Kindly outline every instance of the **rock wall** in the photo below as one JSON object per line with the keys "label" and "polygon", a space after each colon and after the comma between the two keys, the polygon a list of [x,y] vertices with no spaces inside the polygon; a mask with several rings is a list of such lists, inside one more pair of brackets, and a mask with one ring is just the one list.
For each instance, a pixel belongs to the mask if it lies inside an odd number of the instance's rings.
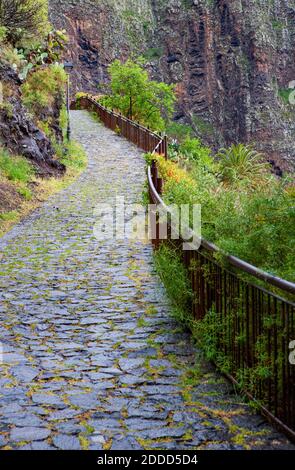
{"label": "rock wall", "polygon": [[294,105],[288,104],[286,93],[289,82],[295,79],[295,0],[124,0],[120,2],[113,0],[50,0],[51,19],[58,28],[65,28],[70,36],[70,56],[75,63],[74,86],[75,90],[96,91],[107,81],[107,65],[116,58],[125,58],[132,54],[144,54],[148,60],[148,66],[153,77],[170,82],[176,83],[179,101],[176,118],[182,122],[189,122],[200,136],[215,148],[235,142],[250,142],[265,153],[278,172],[294,169],[295,153],[294,139],[295,135]]}
{"label": "rock wall", "polygon": [[0,104],[0,145],[14,154],[22,155],[31,160],[35,166],[39,175],[44,176],[62,174],[65,170],[65,166],[55,159],[55,152],[50,141],[46,136],[35,124],[21,102],[20,87],[21,83],[15,71],[7,64],[0,61],[0,75],[1,87],[3,95],[3,103]]}

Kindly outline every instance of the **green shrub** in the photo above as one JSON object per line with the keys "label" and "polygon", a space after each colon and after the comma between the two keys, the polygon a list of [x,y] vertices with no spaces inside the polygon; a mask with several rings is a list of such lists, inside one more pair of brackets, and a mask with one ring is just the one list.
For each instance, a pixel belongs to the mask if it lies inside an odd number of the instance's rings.
{"label": "green shrub", "polygon": [[1,41],[0,39],[1,51],[1,59],[5,62],[7,63],[15,69],[19,69],[22,65],[23,61],[23,57],[22,56],[17,49],[14,48],[10,45],[5,42],[6,41],[2,42]]}
{"label": "green shrub", "polygon": [[18,216],[18,212],[16,211],[10,211],[8,212],[0,213],[0,220],[3,221],[12,221],[17,220]]}
{"label": "green shrub", "polygon": [[212,157],[210,148],[204,146],[199,139],[195,138],[190,138],[188,135],[179,147],[179,152],[181,156],[190,161],[196,162],[199,165],[204,166],[210,168],[214,165],[214,161]]}
{"label": "green shrub", "polygon": [[278,94],[281,99],[284,103],[285,104],[290,104],[290,95],[293,90],[291,89],[279,89]]}
{"label": "green shrub", "polygon": [[12,118],[13,114],[13,105],[9,102],[3,102],[1,103],[0,104],[0,109],[4,110],[5,111],[7,116],[11,118]]}
{"label": "green shrub", "polygon": [[[202,349],[207,359],[211,361],[214,361],[218,368],[224,373],[230,372],[231,368],[231,362],[232,358],[230,353],[232,345],[231,333],[233,330],[234,320],[234,316],[229,314],[225,316],[213,310],[208,311],[202,320],[192,321],[191,326],[193,336]],[[228,352],[226,356],[221,350],[221,344]]]}
{"label": "green shrub", "polygon": [[22,99],[24,104],[36,117],[40,117],[41,114],[45,112],[47,108],[50,108],[53,104],[57,95],[59,95],[64,89],[67,78],[66,73],[62,66],[55,64],[48,67],[43,67],[30,74],[26,82],[22,86]]}
{"label": "green shrub", "polygon": [[30,189],[26,187],[22,187],[17,189],[18,193],[26,200],[28,201],[32,199],[32,193]]}
{"label": "green shrub", "polygon": [[294,201],[288,194],[284,182],[271,181],[269,190],[262,189],[237,195],[226,191],[215,205],[219,207],[215,217],[215,242],[228,253],[233,254],[265,270],[290,280],[294,279],[295,242],[293,238],[295,210]]}
{"label": "green shrub", "polygon": [[[165,161],[162,157],[158,157],[160,173],[165,179],[163,199],[169,204],[202,204],[202,236],[218,246],[227,253],[238,257],[266,271],[292,281],[294,277],[295,244],[293,235],[295,210],[294,193],[288,179],[279,180],[270,173],[266,166],[258,161],[257,154],[251,151],[249,160],[244,156],[240,159],[240,153],[232,159],[227,159],[219,165],[213,164],[209,166],[203,164],[201,159],[192,159],[188,171],[183,170],[175,163],[171,161]],[[187,152],[191,145],[189,141],[189,145],[185,144]],[[207,159],[206,149],[203,153]],[[228,178],[225,185],[225,174]]]}
{"label": "green shrub", "polygon": [[23,157],[18,157],[12,156],[3,150],[0,149],[0,170],[8,179],[12,181],[16,181],[26,183],[30,180],[34,172],[32,165]]}
{"label": "green shrub", "polygon": [[65,48],[65,45],[68,39],[64,31],[52,30],[39,42],[27,45],[20,49],[18,51],[23,61],[22,67],[19,76],[23,81],[27,79],[28,74],[46,64],[55,64],[60,62],[62,52]]}

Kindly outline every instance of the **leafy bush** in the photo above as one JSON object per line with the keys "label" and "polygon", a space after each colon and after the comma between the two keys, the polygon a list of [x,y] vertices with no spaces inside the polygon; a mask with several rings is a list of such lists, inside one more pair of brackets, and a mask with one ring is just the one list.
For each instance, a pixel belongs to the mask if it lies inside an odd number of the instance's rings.
{"label": "leafy bush", "polygon": [[289,196],[284,182],[278,182],[271,179],[267,190],[262,188],[254,192],[248,192],[243,194],[235,195],[226,192],[221,199],[219,209],[216,215],[215,224],[215,241],[222,249],[266,270],[287,279],[294,280],[294,265],[295,245],[293,237],[295,209],[294,199]]}
{"label": "leafy bush", "polygon": [[169,137],[176,140],[180,143],[188,137],[192,138],[193,136],[193,130],[189,125],[183,124],[176,122],[172,121],[167,124],[166,128],[166,132]]}
{"label": "leafy bush", "polygon": [[48,67],[41,68],[30,74],[26,82],[22,86],[22,98],[25,106],[38,117],[48,108],[53,105],[56,96],[63,89],[67,79],[66,73],[62,66],[54,64]]}
{"label": "leafy bush", "polygon": [[289,89],[279,89],[278,94],[281,99],[283,102],[283,103],[288,105],[291,104],[290,100],[290,96],[293,90],[288,88]]}
{"label": "leafy bush", "polygon": [[203,146],[200,140],[196,138],[191,138],[187,136],[184,141],[180,144],[179,148],[179,152],[182,158],[190,161],[197,162],[199,166],[204,166],[212,169],[214,162],[211,154],[211,150],[207,147]]}
{"label": "leafy bush", "polygon": [[[164,199],[169,204],[197,203],[202,205],[202,236],[216,244],[227,253],[234,255],[264,270],[275,274],[286,279],[294,280],[294,264],[295,244],[293,237],[295,208],[293,187],[288,179],[278,180],[257,160],[257,155],[250,153],[253,173],[253,179],[249,166],[249,162],[239,158],[227,159],[219,166],[214,164],[210,167],[203,165],[202,159],[192,159],[189,172],[172,161],[165,161],[163,157],[157,157],[160,173],[165,180],[164,189]],[[229,178],[224,185],[224,175],[234,175],[234,178]]]}
{"label": "leafy bush", "polygon": [[11,118],[13,115],[13,105],[9,102],[0,102],[0,110],[5,110],[6,115]]}
{"label": "leafy bush", "polygon": [[5,63],[7,63],[15,69],[15,70],[19,70],[24,64],[23,59],[23,57],[16,48],[14,48],[10,45],[5,42],[5,39],[2,43],[0,39],[1,51],[1,60]]}
{"label": "leafy bush", "polygon": [[65,43],[67,42],[67,38],[65,31],[51,30],[42,40],[42,41],[36,44],[30,45],[21,49],[18,49],[18,53],[23,61],[23,66],[21,71],[19,75],[21,80],[25,80],[30,72],[41,66],[45,64],[52,64],[58,62],[60,59],[61,54],[65,47]]}
{"label": "leafy bush", "polygon": [[23,103],[33,115],[36,123],[51,140],[61,142],[65,134],[66,119],[65,106],[65,87],[67,76],[62,66],[57,64],[53,64],[48,66],[44,66],[29,74],[28,78],[21,88],[22,92],[22,99]]}
{"label": "leafy bush", "polygon": [[30,189],[26,187],[20,187],[19,189],[18,187],[18,192],[24,199],[28,201],[32,199],[32,193]]}
{"label": "leafy bush", "polygon": [[17,220],[18,216],[18,215],[17,211],[13,210],[13,211],[6,212],[4,213],[0,213],[0,221],[13,221]]}

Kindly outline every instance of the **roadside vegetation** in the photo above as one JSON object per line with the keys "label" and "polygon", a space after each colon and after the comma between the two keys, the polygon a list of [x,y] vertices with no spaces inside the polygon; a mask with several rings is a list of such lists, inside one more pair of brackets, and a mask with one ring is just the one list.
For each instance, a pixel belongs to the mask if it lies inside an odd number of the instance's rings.
{"label": "roadside vegetation", "polygon": [[87,163],[87,157],[82,147],[74,141],[67,144],[67,153],[60,146],[58,151],[64,153],[60,155],[60,161],[65,164],[67,169],[66,174],[62,177],[40,178],[33,164],[23,157],[10,155],[4,149],[0,147],[0,237],[4,234],[23,218],[39,206],[53,194],[70,185],[85,168]]}
{"label": "roadside vegetation", "polygon": [[279,179],[271,173],[269,166],[263,162],[263,157],[252,149],[242,144],[234,145],[227,149],[223,149],[213,158],[210,149],[202,145],[198,139],[187,137],[180,144],[170,149],[170,160],[165,161],[163,157],[157,157],[160,172],[164,180],[164,200],[169,204],[182,204],[186,203],[202,205],[202,237],[214,243],[228,254],[234,255],[266,271],[288,280],[294,280],[294,210],[294,186],[290,177]]}

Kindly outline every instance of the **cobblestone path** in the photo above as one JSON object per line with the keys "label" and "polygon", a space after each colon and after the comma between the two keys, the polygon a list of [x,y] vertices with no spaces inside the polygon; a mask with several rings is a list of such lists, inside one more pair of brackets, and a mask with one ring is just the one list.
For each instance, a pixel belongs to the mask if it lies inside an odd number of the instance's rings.
{"label": "cobblestone path", "polygon": [[158,278],[154,271],[150,244],[126,241],[98,242],[93,235],[94,218],[93,209],[98,202],[109,202],[115,194],[124,195],[129,202],[140,202],[145,176],[145,165],[141,153],[133,146],[100,125],[87,112],[77,111],[73,113],[74,138],[83,144],[89,156],[89,168],[72,186],[52,198],[30,217],[0,240],[0,338],[3,351],[0,384],[0,446],[4,449],[192,449],[293,448],[287,439],[272,429],[260,416],[253,414],[221,376],[202,360],[201,372],[194,365],[198,352],[191,342],[189,334],[182,331],[169,314],[169,304]]}

